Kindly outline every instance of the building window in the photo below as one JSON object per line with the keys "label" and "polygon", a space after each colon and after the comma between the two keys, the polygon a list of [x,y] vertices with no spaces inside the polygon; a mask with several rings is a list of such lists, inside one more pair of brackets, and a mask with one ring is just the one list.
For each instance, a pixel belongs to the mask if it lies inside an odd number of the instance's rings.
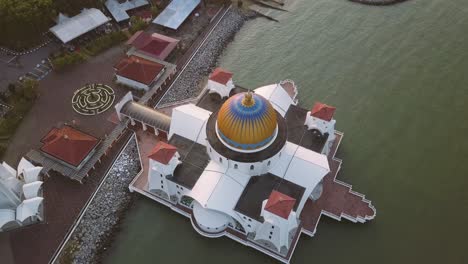
{"label": "building window", "polygon": [[248,219],[244,216],[243,217],[244,219]]}
{"label": "building window", "polygon": [[160,177],[163,177],[162,173],[161,175],[160,173]]}
{"label": "building window", "polygon": [[249,223],[248,225],[249,229],[251,226]]}
{"label": "building window", "polygon": [[270,241],[272,237],[270,235],[269,237]]}
{"label": "building window", "polygon": [[251,222],[252,221],[249,217],[248,221]]}
{"label": "building window", "polygon": [[210,147],[209,150],[210,154],[212,151],[212,149]]}
{"label": "building window", "polygon": [[161,184],[163,184],[163,180],[161,180]]}
{"label": "building window", "polygon": [[234,164],[234,169],[238,169],[238,164]]}
{"label": "building window", "polygon": [[267,166],[270,166],[271,162],[270,159],[267,164]]}
{"label": "building window", "polygon": [[178,190],[177,193],[179,196],[181,194]]}
{"label": "building window", "polygon": [[281,157],[281,152],[279,152],[279,157]]}
{"label": "building window", "polygon": [[176,184],[176,188],[179,188],[178,184],[177,186]]}
{"label": "building window", "polygon": [[272,226],[270,227],[273,229],[276,227]]}
{"label": "building window", "polygon": [[164,188],[162,184],[161,187],[162,190]]}
{"label": "building window", "polygon": [[270,232],[270,235],[273,235],[273,232]]}
{"label": "building window", "polygon": [[254,170],[254,165],[251,165],[250,168],[250,170]]}
{"label": "building window", "polygon": [[219,161],[221,164],[222,162],[222,158],[220,156]]}

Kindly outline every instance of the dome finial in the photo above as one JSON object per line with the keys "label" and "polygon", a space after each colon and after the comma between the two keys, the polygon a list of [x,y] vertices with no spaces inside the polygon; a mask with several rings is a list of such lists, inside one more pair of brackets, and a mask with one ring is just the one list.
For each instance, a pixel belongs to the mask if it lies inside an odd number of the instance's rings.
{"label": "dome finial", "polygon": [[249,107],[253,106],[255,102],[252,96],[252,92],[249,90],[247,93],[246,92],[242,101],[242,105],[243,105],[247,107]]}

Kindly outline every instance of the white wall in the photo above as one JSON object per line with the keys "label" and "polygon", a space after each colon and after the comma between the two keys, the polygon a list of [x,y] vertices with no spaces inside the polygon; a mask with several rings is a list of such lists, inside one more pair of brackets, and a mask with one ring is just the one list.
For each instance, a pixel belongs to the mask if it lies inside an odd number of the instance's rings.
{"label": "white wall", "polygon": [[[221,159],[223,165],[228,167],[229,169],[233,169],[250,176],[254,176],[264,174],[273,168],[274,164],[279,160],[279,152],[272,157],[268,159],[258,162],[241,162],[230,160],[216,152],[216,150],[212,148],[208,141],[206,143],[208,155],[210,156],[210,159],[219,163]],[[250,167],[253,166],[253,169]]]}
{"label": "white wall", "polygon": [[265,210],[264,208],[268,200],[264,200],[262,204],[262,210],[261,214],[265,220],[262,224],[258,226],[256,233],[255,240],[262,240],[269,241],[274,244],[278,251],[284,246],[289,247],[289,235],[290,231],[298,226],[297,216],[295,212],[291,211],[287,220],[270,212]]}
{"label": "white wall", "polygon": [[132,80],[122,76],[116,74],[117,80],[117,82],[134,88],[143,90],[148,91],[149,87],[145,84]]}
{"label": "white wall", "polygon": [[210,93],[212,93],[214,92],[219,94],[222,98],[225,97],[229,97],[230,92],[234,87],[233,81],[232,78],[227,82],[226,86],[217,82],[210,80],[208,80],[207,87],[208,88]]}
{"label": "white wall", "polygon": [[318,130],[323,134],[328,133],[329,135],[326,143],[322,151],[322,153],[328,155],[328,154],[333,143],[335,139],[335,133],[334,135],[336,121],[337,120],[333,119],[330,121],[323,120],[315,117],[311,116],[311,112],[309,111],[306,116],[305,124],[308,128],[309,130],[313,129],[317,129]]}
{"label": "white wall", "polygon": [[149,178],[148,189],[151,190],[157,189],[166,192],[169,196],[177,194],[177,189],[174,183],[166,179],[166,175],[172,175],[176,167],[182,162],[178,161],[180,156],[177,151],[167,165],[153,160],[149,158]]}

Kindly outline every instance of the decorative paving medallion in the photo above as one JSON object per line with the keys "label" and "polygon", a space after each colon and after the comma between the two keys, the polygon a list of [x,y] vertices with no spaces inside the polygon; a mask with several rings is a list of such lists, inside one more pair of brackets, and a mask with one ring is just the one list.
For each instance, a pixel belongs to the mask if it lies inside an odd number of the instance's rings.
{"label": "decorative paving medallion", "polygon": [[115,97],[114,92],[112,88],[106,85],[102,84],[89,84],[75,91],[74,95],[72,99],[72,106],[75,111],[80,114],[85,115],[96,115],[101,113],[109,109],[112,105],[114,101]]}

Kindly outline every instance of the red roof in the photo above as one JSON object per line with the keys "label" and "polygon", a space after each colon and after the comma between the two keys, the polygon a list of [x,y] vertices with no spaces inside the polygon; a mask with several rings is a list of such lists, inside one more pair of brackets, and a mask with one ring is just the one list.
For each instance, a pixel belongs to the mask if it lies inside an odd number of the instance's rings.
{"label": "red roof", "polygon": [[311,111],[311,116],[324,120],[329,121],[332,119],[335,112],[336,108],[322,103],[320,102],[316,102]]}
{"label": "red roof", "polygon": [[149,34],[142,31],[138,31],[125,43],[128,45],[132,45],[137,49],[150,56],[163,60],[167,58],[167,57],[172,51],[176,46],[179,40],[163,35],[157,33]]}
{"label": "red roof", "polygon": [[151,159],[167,165],[172,158],[175,154],[177,150],[178,149],[174,146],[169,144],[161,141],[159,141],[148,156]]}
{"label": "red roof", "polygon": [[287,220],[289,216],[289,215],[293,208],[296,202],[296,199],[295,199],[275,190],[273,190],[269,197],[264,209]]}
{"label": "red roof", "polygon": [[221,84],[226,85],[228,81],[232,78],[233,74],[221,68],[216,68],[214,72],[211,74],[209,79],[216,82]]}
{"label": "red roof", "polygon": [[115,66],[116,74],[135,81],[148,85],[150,85],[153,81],[164,68],[164,65],[139,57],[133,55],[123,59]]}
{"label": "red roof", "polygon": [[97,145],[100,141],[96,138],[69,126],[64,126],[60,128],[52,128],[49,132],[41,141],[43,144],[41,151],[76,167],[78,167],[81,163]]}

